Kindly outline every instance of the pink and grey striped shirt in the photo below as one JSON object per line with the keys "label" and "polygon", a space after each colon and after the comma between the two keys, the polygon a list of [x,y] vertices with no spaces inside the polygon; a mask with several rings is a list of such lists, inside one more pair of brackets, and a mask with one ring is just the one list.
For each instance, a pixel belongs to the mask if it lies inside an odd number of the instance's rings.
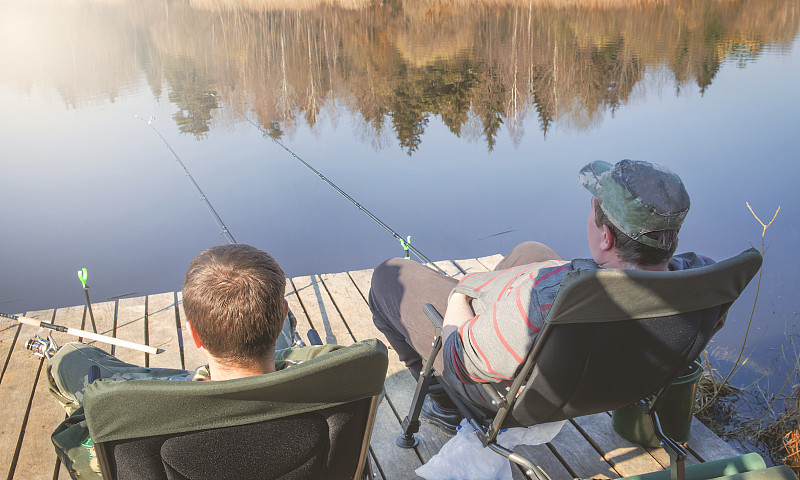
{"label": "pink and grey striped shirt", "polygon": [[[457,378],[464,384],[510,381],[526,358],[542,327],[560,286],[567,274],[574,270],[600,268],[592,259],[576,259],[571,261],[555,260],[513,267],[507,270],[477,273],[465,276],[453,290],[473,298],[471,304],[475,315],[446,339],[443,349],[445,376]],[[713,263],[710,259],[690,253],[673,256],[669,263],[670,270],[681,270]]]}

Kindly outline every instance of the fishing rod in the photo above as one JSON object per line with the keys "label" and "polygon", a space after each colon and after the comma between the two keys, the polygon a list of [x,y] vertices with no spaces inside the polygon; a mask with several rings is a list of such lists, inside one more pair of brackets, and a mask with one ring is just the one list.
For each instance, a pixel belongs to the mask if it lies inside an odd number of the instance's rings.
{"label": "fishing rod", "polygon": [[[71,335],[122,347],[133,349],[147,353],[154,354],[163,353],[162,349],[95,333],[42,321],[27,317],[0,313],[0,317],[10,319],[29,326],[45,328],[54,331],[65,333]],[[58,347],[50,336],[46,341],[37,336],[35,338],[28,341],[26,347],[37,355],[49,358],[48,353],[52,354],[57,351]]]}
{"label": "fishing rod", "polygon": [[154,117],[150,116],[147,120],[134,114],[133,116],[145,122],[161,139],[173,155],[175,159],[193,185],[201,200],[204,204],[221,231],[220,233],[228,239],[229,243],[237,243],[202,190],[196,182],[187,168],[180,158],[167,141],[162,135],[152,124]]}
{"label": "fishing rod", "polygon": [[[205,195],[175,151],[161,134],[152,124],[154,117],[150,116],[146,122],[161,139],[170,151],[183,170],[185,174],[190,180],[195,189],[206,206],[211,215],[220,229],[222,234],[226,237],[231,244],[237,244],[237,242],[224,224],[219,216]],[[305,344],[297,332],[293,331],[293,338],[289,339],[289,343],[295,346],[305,346]],[[133,116],[144,121],[146,121],[137,115]],[[289,311],[289,315],[293,315]]]}
{"label": "fishing rod", "polygon": [[[270,135],[270,132],[247,117],[236,108],[232,107],[234,111],[246,121],[261,131],[264,135],[269,137],[272,141],[283,149],[326,183],[389,233],[400,242],[406,253],[406,258],[409,257],[408,252],[410,251],[421,261],[434,267],[440,273],[447,275],[444,271],[414,247],[410,242],[410,236],[404,239],[397,233],[330,180],[276,138]],[[222,100],[211,92],[209,95],[219,100]]]}

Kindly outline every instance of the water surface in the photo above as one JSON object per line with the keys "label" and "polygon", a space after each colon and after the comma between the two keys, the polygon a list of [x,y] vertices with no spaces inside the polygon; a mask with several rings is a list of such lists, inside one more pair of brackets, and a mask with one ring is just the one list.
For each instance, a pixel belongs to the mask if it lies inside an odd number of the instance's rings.
{"label": "water surface", "polygon": [[[692,210],[683,228],[679,251],[692,250],[720,260],[761,242],[761,229],[745,202],[766,222],[780,205],[781,212],[767,233],[768,251],[748,349],[757,348],[738,381],[743,385],[765,372],[778,385],[797,354],[790,340],[798,333],[798,198],[800,119],[798,32],[800,11],[797,1],[591,1],[577,5],[552,1],[439,2],[305,1],[68,1],[0,3],[0,156],[3,278],[0,282],[0,310],[11,313],[81,304],[84,298],[75,271],[87,266],[92,300],[179,290],[187,264],[202,249],[227,241],[163,141],[136,115],[148,119],[182,160],[236,240],[270,251],[291,276],[369,268],[403,252],[398,242],[271,140],[277,138],[432,259],[457,259],[504,253],[523,240],[534,239],[550,245],[565,258],[586,257],[585,220],[590,198],[577,184],[577,171],[589,161],[631,158],[666,164],[681,175],[692,197]],[[715,356],[723,366],[739,350],[756,291],[753,283],[731,312],[728,325],[714,340]],[[269,136],[243,120],[242,114],[269,132]]]}

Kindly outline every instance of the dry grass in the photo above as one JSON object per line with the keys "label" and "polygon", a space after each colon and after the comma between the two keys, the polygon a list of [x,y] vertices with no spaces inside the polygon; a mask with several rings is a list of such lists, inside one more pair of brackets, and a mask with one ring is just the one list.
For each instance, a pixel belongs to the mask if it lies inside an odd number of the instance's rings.
{"label": "dry grass", "polygon": [[[775,464],[786,464],[800,476],[800,431],[797,424],[800,419],[800,356],[798,354],[797,335],[787,335],[790,347],[789,352],[783,351],[783,359],[788,369],[785,381],[776,394],[766,394],[757,380],[749,386],[738,388],[730,385],[729,380],[747,361],[741,363],[754,313],[764,269],[759,272],[754,302],[741,350],[730,372],[726,376],[721,373],[704,352],[703,375],[698,383],[696,416],[718,435],[757,448]],[[768,223],[764,223],[746,201],[747,207],[762,227],[762,238],[761,252],[763,256],[769,248],[765,243],[765,233],[780,212],[780,205]],[[787,387],[791,391],[786,395]]]}
{"label": "dry grass", "polygon": [[784,448],[786,452],[786,455],[783,460],[783,463],[787,465],[794,470],[795,473],[800,472],[800,432],[796,426],[795,429],[786,434],[783,439]]}
{"label": "dry grass", "polygon": [[[798,420],[800,416],[800,384],[796,385],[789,394],[780,393],[768,397],[756,384],[743,388],[732,387],[721,374],[706,358],[704,365],[704,374],[698,382],[697,405],[697,417],[705,424],[721,437],[755,447],[775,464],[786,464],[800,476],[800,431],[798,431]],[[792,370],[788,375],[797,382],[797,370]]]}

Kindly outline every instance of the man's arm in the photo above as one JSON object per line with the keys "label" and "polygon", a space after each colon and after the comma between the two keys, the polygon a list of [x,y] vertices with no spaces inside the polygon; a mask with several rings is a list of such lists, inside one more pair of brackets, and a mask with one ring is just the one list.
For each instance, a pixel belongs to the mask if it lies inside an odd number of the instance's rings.
{"label": "man's arm", "polygon": [[464,361],[461,356],[463,347],[460,336],[457,330],[475,315],[470,303],[472,298],[461,293],[454,292],[450,296],[443,321],[442,335],[443,347],[444,374],[457,378],[464,384],[471,384],[475,383],[464,366]]}
{"label": "man's arm", "polygon": [[453,292],[449,299],[446,312],[443,321],[442,338],[447,339],[449,335],[456,331],[464,323],[475,316],[470,303],[472,299],[461,293]]}

